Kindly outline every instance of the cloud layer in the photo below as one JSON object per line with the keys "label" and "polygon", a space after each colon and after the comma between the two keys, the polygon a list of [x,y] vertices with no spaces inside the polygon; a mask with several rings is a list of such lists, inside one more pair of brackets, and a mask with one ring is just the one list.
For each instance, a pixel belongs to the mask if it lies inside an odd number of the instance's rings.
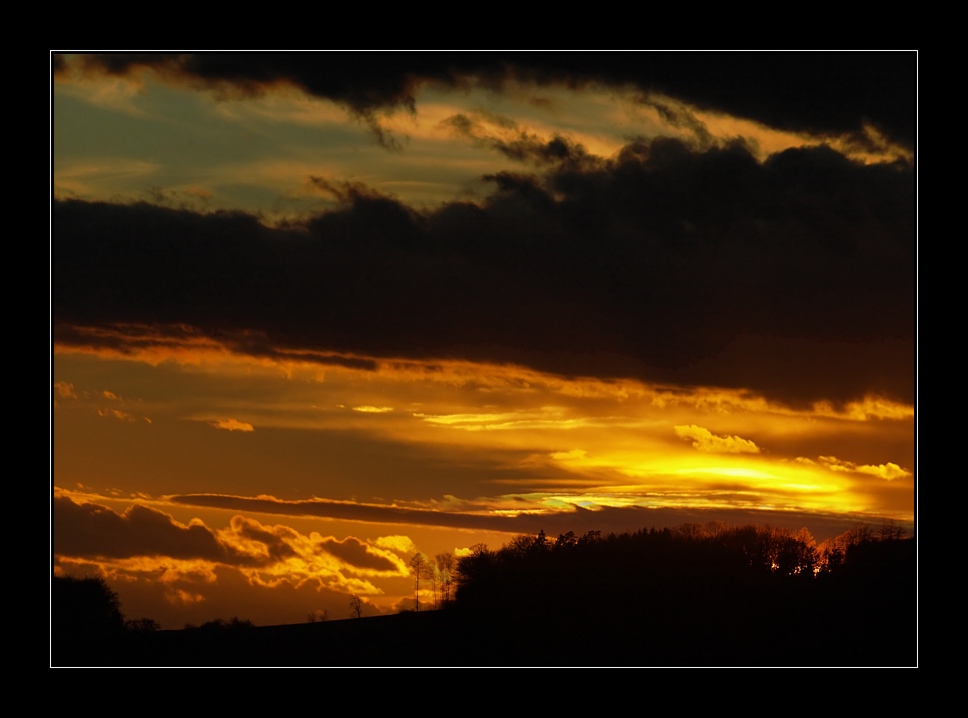
{"label": "cloud layer", "polygon": [[310,94],[338,102],[374,123],[377,111],[414,108],[418,88],[427,84],[455,89],[482,86],[502,91],[514,83],[539,87],[555,83],[575,87],[593,85],[634,88],[646,95],[672,95],[700,108],[750,119],[769,126],[821,135],[852,133],[861,138],[866,123],[876,126],[880,132],[913,149],[916,117],[910,110],[916,94],[917,54],[913,52],[769,52],[461,53],[408,51],[376,53],[271,53],[128,54],[53,56],[54,73],[92,72],[132,76],[149,68],[173,82],[202,86],[229,95],[254,95],[280,85],[292,85]]}
{"label": "cloud layer", "polygon": [[202,214],[153,206],[59,201],[54,204],[53,305],[59,340],[70,342],[69,325],[100,326],[130,322],[189,325],[212,337],[235,336],[238,351],[255,354],[293,350],[518,363],[553,372],[750,388],[787,401],[859,399],[873,393],[913,402],[915,304],[913,171],[905,165],[859,165],[826,148],[788,150],[758,163],[742,145],[696,151],[679,141],[661,139],[631,144],[601,167],[578,168],[565,164],[538,175],[503,172],[486,178],[494,188],[481,204],[453,202],[423,213],[375,192],[346,192],[341,207],[297,226],[269,229],[242,212]]}

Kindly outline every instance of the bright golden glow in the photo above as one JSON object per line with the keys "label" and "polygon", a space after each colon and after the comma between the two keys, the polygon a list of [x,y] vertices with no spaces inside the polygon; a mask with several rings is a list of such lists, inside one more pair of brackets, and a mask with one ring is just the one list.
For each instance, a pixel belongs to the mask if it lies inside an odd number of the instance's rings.
{"label": "bright golden glow", "polygon": [[[198,373],[227,382],[238,376],[274,387],[271,400],[225,402],[221,417],[192,412],[184,416],[236,433],[252,432],[255,427],[323,432],[352,430],[417,447],[459,463],[476,454],[515,476],[490,479],[491,486],[512,485],[521,491],[513,506],[504,506],[500,494],[490,493],[479,508],[511,514],[549,508],[542,491],[549,485],[572,486],[567,504],[595,507],[634,505],[684,506],[697,500],[727,505],[739,499],[712,499],[711,495],[741,496],[745,506],[787,506],[816,511],[874,513],[889,510],[896,518],[909,519],[913,507],[900,512],[894,502],[880,506],[878,482],[910,481],[913,474],[890,434],[911,421],[913,408],[873,396],[838,411],[823,403],[797,411],[748,392],[704,387],[688,388],[652,386],[638,382],[552,376],[521,367],[441,360],[424,361],[282,351],[279,358],[249,357],[182,326],[167,334],[126,326],[111,337],[113,349],[55,345],[59,363],[66,369],[87,354],[134,365],[144,362],[163,370],[174,386]],[[846,443],[833,454],[803,455],[808,446],[837,434],[851,437],[852,446],[867,446],[852,459]],[[97,413],[118,418],[126,412],[130,390],[118,386]],[[77,384],[64,380],[57,383],[58,411],[96,399],[77,398]],[[139,415],[150,421],[168,407],[138,402]],[[371,369],[355,369],[329,361],[355,361]],[[637,503],[636,493],[648,496],[648,502]],[[221,411],[209,401],[210,413]],[[482,496],[483,484],[472,495]]]}

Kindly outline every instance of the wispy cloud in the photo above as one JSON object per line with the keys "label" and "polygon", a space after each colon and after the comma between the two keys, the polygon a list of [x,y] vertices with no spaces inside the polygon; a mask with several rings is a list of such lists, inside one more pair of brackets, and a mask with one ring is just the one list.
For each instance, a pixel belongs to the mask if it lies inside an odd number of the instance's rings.
{"label": "wispy cloud", "polygon": [[54,382],[54,390],[58,397],[62,398],[77,399],[77,394],[72,383],[62,381]]}
{"label": "wispy cloud", "polygon": [[243,422],[235,419],[226,419],[213,422],[211,424],[214,428],[230,431],[253,432],[254,428],[252,424],[247,422]]}
{"label": "wispy cloud", "polygon": [[137,421],[137,417],[127,412],[121,410],[108,408],[108,409],[99,409],[97,411],[98,416],[115,419],[120,421],[129,422],[133,422]]}
{"label": "wispy cloud", "polygon": [[[342,103],[364,118],[375,118],[378,112],[400,108],[415,111],[419,87],[431,83],[456,89],[478,86],[499,90],[560,84],[575,87],[636,85],[645,95],[667,88],[697,106],[816,134],[859,132],[865,119],[913,145],[913,122],[897,108],[907,106],[916,76],[916,53],[698,53],[669,55],[659,52],[625,53],[585,53],[580,63],[564,53],[397,53],[355,54],[327,53],[262,53],[88,55],[58,58],[54,68],[59,78],[98,72],[117,78],[135,78],[149,69],[169,82],[205,85],[227,96],[258,96],[278,86],[298,87],[307,93]],[[799,92],[770,91],[795,86]],[[854,91],[859,85],[867,89],[863,94]]]}

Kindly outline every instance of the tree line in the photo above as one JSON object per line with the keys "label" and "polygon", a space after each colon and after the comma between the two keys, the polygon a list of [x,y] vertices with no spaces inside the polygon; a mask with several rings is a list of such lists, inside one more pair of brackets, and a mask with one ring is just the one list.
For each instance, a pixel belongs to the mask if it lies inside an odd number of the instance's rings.
{"label": "tree line", "polygon": [[421,611],[421,595],[425,595],[429,592],[429,601],[424,602],[424,607],[434,610],[442,608],[448,605],[453,601],[457,575],[457,560],[454,554],[447,552],[438,554],[432,559],[421,552],[417,552],[409,561],[410,573],[414,580],[414,611]]}
{"label": "tree line", "polygon": [[455,607],[478,626],[479,650],[498,663],[514,650],[523,663],[614,665],[859,665],[906,664],[916,659],[916,543],[893,523],[877,528],[861,525],[819,545],[807,530],[794,531],[768,526],[733,526],[711,523],[606,535],[593,530],[580,536],[568,531],[554,539],[544,534],[518,536],[496,551],[481,543],[457,561]]}
{"label": "tree line", "polygon": [[492,551],[484,544],[478,544],[458,560],[453,574],[459,597],[480,582],[501,571],[515,572],[522,568],[540,575],[555,566],[574,570],[580,567],[599,574],[602,566],[609,566],[622,574],[634,568],[648,568],[659,571],[717,574],[732,573],[759,576],[814,578],[835,573],[848,563],[855,563],[871,544],[880,544],[882,549],[905,539],[905,529],[891,521],[878,528],[860,524],[835,537],[818,544],[806,527],[796,531],[768,525],[731,526],[723,522],[704,523],[687,523],[675,528],[645,529],[632,533],[602,535],[601,531],[590,531],[580,536],[571,531],[552,539],[542,531],[535,535],[518,535],[497,551]]}

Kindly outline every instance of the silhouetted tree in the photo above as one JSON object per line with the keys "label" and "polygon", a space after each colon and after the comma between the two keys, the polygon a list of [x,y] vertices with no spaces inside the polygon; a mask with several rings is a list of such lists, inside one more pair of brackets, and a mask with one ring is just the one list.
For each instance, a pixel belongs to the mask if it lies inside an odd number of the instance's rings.
{"label": "silhouetted tree", "polygon": [[446,606],[451,600],[454,574],[456,563],[456,559],[451,552],[437,554],[435,558],[435,568],[437,572],[441,591],[441,603]]}
{"label": "silhouetted tree", "polygon": [[124,619],[120,609],[120,602],[117,594],[101,576],[80,579],[75,577],[55,577],[52,582],[51,595],[51,608],[52,630],[55,634],[63,635],[74,634],[112,634],[120,632],[124,627]]}
{"label": "silhouetted tree", "polygon": [[125,626],[117,593],[111,589],[102,577],[82,578],[54,576],[51,585],[51,657],[53,665],[104,665],[115,662],[118,649],[125,634]]}
{"label": "silhouetted tree", "polygon": [[358,618],[362,618],[363,608],[363,602],[360,596],[353,594],[349,601],[349,605],[351,613],[351,617]]}
{"label": "silhouetted tree", "polygon": [[473,595],[477,589],[485,589],[492,576],[496,562],[496,555],[489,550],[486,544],[480,542],[472,547],[469,554],[462,556],[457,560],[456,567],[457,599],[471,600],[467,597]]}
{"label": "silhouetted tree", "polygon": [[423,553],[419,552],[412,557],[409,565],[415,580],[415,611],[419,611],[419,602],[420,580],[426,575],[428,566],[426,558]]}
{"label": "silhouetted tree", "polygon": [[192,624],[186,624],[185,630],[195,630],[207,633],[212,633],[230,631],[246,631],[255,627],[252,621],[235,617],[228,620],[217,618],[203,623],[197,627]]}
{"label": "silhouetted tree", "polygon": [[160,630],[160,625],[154,620],[150,618],[145,617],[135,620],[134,619],[125,621],[124,625],[126,630],[141,632],[150,632]]}
{"label": "silhouetted tree", "polygon": [[578,542],[578,538],[573,531],[568,531],[567,533],[559,535],[555,542],[554,547],[555,551],[569,550],[577,546]]}
{"label": "silhouetted tree", "polygon": [[896,540],[903,539],[906,532],[904,528],[896,524],[896,522],[892,520],[887,520],[880,528],[878,532],[878,537],[882,540]]}

